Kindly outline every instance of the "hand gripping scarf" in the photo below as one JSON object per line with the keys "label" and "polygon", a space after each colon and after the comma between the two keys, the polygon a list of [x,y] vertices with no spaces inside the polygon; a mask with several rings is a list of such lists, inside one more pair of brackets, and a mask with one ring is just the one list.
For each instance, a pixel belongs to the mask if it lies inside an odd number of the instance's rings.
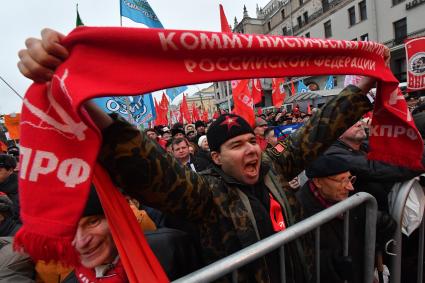
{"label": "hand gripping scarf", "polygon": [[22,226],[15,239],[16,248],[24,248],[34,259],[55,260],[74,263],[79,259],[71,243],[88,194],[94,171],[94,181],[125,269],[131,282],[162,282],[168,280],[149,248],[123,197],[113,188],[110,180],[102,168],[95,163],[101,141],[101,134],[81,106],[84,101],[96,97],[115,95],[135,95],[175,86],[235,79],[335,74],[340,75],[347,74],[371,76],[379,79],[370,142],[371,152],[368,157],[414,168],[421,168],[420,160],[423,144],[408,112],[406,102],[396,91],[398,83],[383,61],[384,46],[373,42],[358,42],[258,35],[153,29],[79,27],[73,31],[62,42],[70,51],[70,57],[57,69],[51,84],[33,84],[26,93],[22,109],[20,191]]}

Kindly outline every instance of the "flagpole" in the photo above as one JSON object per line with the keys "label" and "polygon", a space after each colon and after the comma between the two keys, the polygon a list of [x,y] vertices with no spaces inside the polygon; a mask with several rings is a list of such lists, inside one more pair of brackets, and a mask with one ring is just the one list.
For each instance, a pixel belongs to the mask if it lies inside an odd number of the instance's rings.
{"label": "flagpole", "polygon": [[22,101],[23,99],[23,97],[5,80],[5,78],[4,80],[2,76],[0,76],[0,79],[14,92]]}
{"label": "flagpole", "polygon": [[120,25],[122,28],[122,0],[120,0]]}

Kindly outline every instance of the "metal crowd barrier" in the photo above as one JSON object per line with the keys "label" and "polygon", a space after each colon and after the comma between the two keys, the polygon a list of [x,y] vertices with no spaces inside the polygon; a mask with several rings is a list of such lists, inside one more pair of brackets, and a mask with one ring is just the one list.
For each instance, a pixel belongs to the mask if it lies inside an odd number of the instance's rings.
{"label": "metal crowd barrier", "polygon": [[[402,237],[401,224],[404,210],[407,199],[410,192],[412,188],[416,185],[420,186],[416,178],[413,179],[402,183],[398,183],[394,185],[393,190],[398,190],[397,194],[394,200],[392,207],[392,215],[394,219],[397,223],[399,228],[401,229],[397,229],[394,235],[393,252],[387,253],[392,256],[390,270],[390,283],[401,283],[401,272],[402,250]],[[423,275],[424,246],[424,235],[425,227],[424,216],[418,229],[419,229],[418,259],[417,268],[417,282],[422,283]]]}
{"label": "metal crowd barrier", "polygon": [[[345,212],[364,203],[366,204],[365,239],[364,282],[373,282],[374,270],[375,240],[377,209],[377,203],[374,197],[367,193],[360,192],[292,226],[281,232],[275,234],[233,254],[217,261],[205,267],[172,282],[180,283],[210,282],[219,278],[232,272],[232,281],[237,283],[237,269],[271,252],[278,248],[280,252],[281,280],[286,283],[285,271],[284,250],[285,244],[315,229],[316,269],[317,282],[320,282],[320,226],[337,217]],[[344,255],[348,254],[348,215],[345,213],[344,222]]]}

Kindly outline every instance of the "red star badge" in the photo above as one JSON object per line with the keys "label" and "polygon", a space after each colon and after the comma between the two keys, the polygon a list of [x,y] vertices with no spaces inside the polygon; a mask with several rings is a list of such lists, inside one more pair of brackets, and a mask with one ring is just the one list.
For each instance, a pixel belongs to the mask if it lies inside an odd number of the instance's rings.
{"label": "red star badge", "polygon": [[230,130],[232,126],[239,126],[241,125],[237,123],[237,117],[233,117],[227,116],[225,120],[221,123],[219,124],[222,125],[227,125],[227,129],[228,131]]}

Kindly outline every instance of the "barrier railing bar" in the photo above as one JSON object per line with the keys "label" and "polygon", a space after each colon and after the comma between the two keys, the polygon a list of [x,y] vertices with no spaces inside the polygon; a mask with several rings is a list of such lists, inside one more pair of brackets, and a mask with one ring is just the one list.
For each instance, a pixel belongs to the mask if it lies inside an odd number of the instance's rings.
{"label": "barrier railing bar", "polygon": [[413,179],[403,183],[397,184],[399,185],[397,197],[395,199],[393,207],[393,212],[392,214],[395,221],[397,222],[398,226],[394,234],[394,255],[391,261],[391,270],[390,283],[399,283],[401,279],[401,264],[402,242],[401,227],[404,208],[409,194],[413,184],[417,180]]}
{"label": "barrier railing bar", "polygon": [[375,231],[377,207],[377,203],[374,197],[367,193],[360,192],[343,201],[340,202],[292,226],[281,232],[275,234],[235,253],[219,260],[205,267],[174,281],[174,282],[181,283],[209,282],[221,277],[238,268],[272,251],[306,233],[342,214],[346,211],[364,203],[366,204],[365,255],[370,255],[370,258],[366,257],[365,262],[365,282],[372,282],[373,278],[373,267],[375,244]]}
{"label": "barrier railing bar", "polygon": [[344,256],[348,256],[349,252],[349,211],[346,211],[344,215],[344,237],[343,254]]}
{"label": "barrier railing bar", "polygon": [[422,221],[419,229],[419,243],[418,266],[418,270],[417,281],[418,283],[422,283],[423,277],[423,270],[424,250],[424,246],[425,226],[425,221],[423,216]]}
{"label": "barrier railing bar", "polygon": [[319,283],[320,283],[320,226],[315,229],[315,259],[316,277],[316,282]]}
{"label": "barrier railing bar", "polygon": [[237,283],[238,281],[238,276],[237,269],[235,269],[232,273],[232,281],[233,283]]}
{"label": "barrier railing bar", "polygon": [[286,283],[286,271],[285,254],[284,245],[283,245],[279,248],[280,264],[280,269],[281,281],[282,283]]}

